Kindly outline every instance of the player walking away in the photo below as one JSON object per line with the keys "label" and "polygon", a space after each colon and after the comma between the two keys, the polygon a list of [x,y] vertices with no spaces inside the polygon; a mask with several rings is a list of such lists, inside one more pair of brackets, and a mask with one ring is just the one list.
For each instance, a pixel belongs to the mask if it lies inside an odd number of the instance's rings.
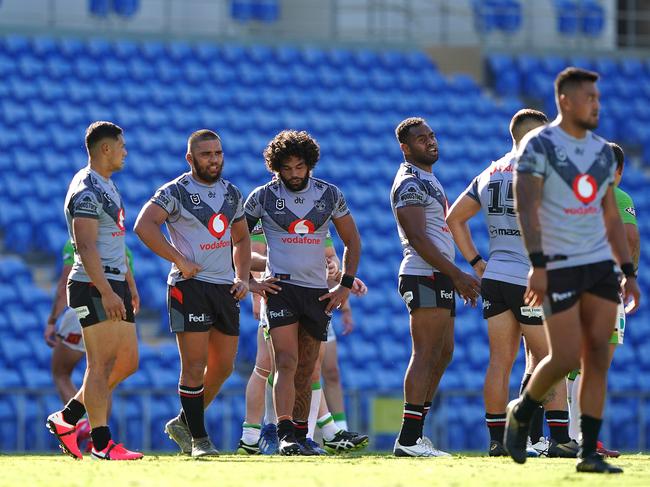
{"label": "player walking away", "polygon": [[[505,410],[508,400],[510,375],[523,335],[534,362],[538,362],[549,353],[542,323],[542,308],[526,306],[524,302],[526,280],[530,265],[517,224],[513,203],[513,173],[516,151],[522,138],[530,131],[548,123],[546,116],[537,110],[525,109],[514,114],[510,124],[510,131],[513,141],[513,149],[478,175],[450,208],[446,221],[462,254],[481,279],[481,291],[483,303],[483,316],[487,319],[490,348],[490,358],[483,391],[486,410],[485,416],[490,436],[489,456],[506,456],[502,443],[506,417]],[[551,435],[548,456],[576,457],[578,444],[569,437],[566,392],[563,384],[558,383],[544,405]],[[479,255],[466,222],[482,210],[485,216],[490,238],[489,258],[487,264]]]}
{"label": "player walking away", "polygon": [[620,288],[617,269],[612,259],[612,252],[625,276],[621,285],[630,311],[638,308],[640,295],[613,190],[616,168],[613,152],[607,142],[590,131],[598,126],[599,105],[598,74],[571,66],[556,77],[555,91],[559,117],[547,126],[530,132],[522,141],[516,166],[515,189],[515,204],[524,241],[531,263],[525,299],[529,306],[544,305],[544,321],[551,353],[537,366],[523,396],[508,404],[504,446],[516,463],[524,463],[526,459],[525,447],[530,417],[554,385],[582,363],[583,380],[580,395],[582,437],[577,470],[581,472],[620,473],[622,469],[607,463],[596,451],[605,397],[608,362],[608,343],[615,320]]}
{"label": "player walking away", "polygon": [[[84,356],[86,351],[84,346],[81,325],[75,311],[67,306],[66,299],[66,284],[74,262],[74,248],[72,242],[69,238],[62,249],[63,263],[61,272],[56,288],[51,310],[44,334],[45,341],[52,349],[51,370],[53,381],[61,399],[64,405],[74,397],[78,390],[72,382],[71,377],[75,367]],[[80,448],[82,443],[90,439],[90,424],[87,419],[81,419],[77,424],[77,442]],[[132,274],[128,277],[133,277],[133,264],[131,251],[126,246],[127,261]],[[137,289],[134,282],[129,282],[129,286],[137,295]],[[88,441],[85,451],[90,452],[92,448],[92,441]],[[135,309],[135,314],[139,310]]]}
{"label": "player walking away", "polygon": [[[638,268],[640,253],[640,238],[636,218],[635,206],[632,199],[627,193],[620,189],[619,184],[622,177],[625,161],[625,156],[622,148],[617,144],[610,142],[609,144],[613,151],[616,161],[616,169],[614,193],[619,213],[625,229],[625,234],[635,268],[635,273]],[[578,441],[580,432],[579,427],[580,408],[578,402],[578,396],[580,385],[580,370],[576,369],[569,374],[567,382],[567,388],[569,399],[570,421],[570,436]],[[626,318],[624,306],[622,300],[618,305],[614,331],[609,342],[609,363],[610,367],[617,345],[623,345],[626,323]],[[601,441],[597,441],[597,452],[605,456],[616,458],[620,456],[620,452],[606,448]]]}
{"label": "player walking away", "polygon": [[[135,231],[143,242],[154,252],[173,263],[167,280],[170,329],[176,336],[181,363],[181,371],[178,390],[182,409],[178,417],[171,420],[165,429],[186,453],[189,449],[186,433],[188,428],[191,435],[191,457],[200,457],[218,454],[205,429],[204,408],[210,403],[233,370],[238,343],[239,327],[239,302],[248,293],[251,254],[249,233],[244,218],[242,195],[236,187],[222,177],[224,159],[220,138],[215,132],[205,129],[194,132],[188,139],[186,158],[191,170],[162,186],[142,209],[135,224]],[[167,227],[172,241],[168,242],[161,230],[163,222]]]}
{"label": "player walking away", "polygon": [[50,431],[57,437],[64,452],[75,458],[83,459],[77,444],[77,424],[87,410],[93,445],[91,456],[96,459],[115,460],[130,460],[142,458],[142,453],[129,451],[112,440],[107,421],[110,391],[138,368],[138,353],[134,314],[139,306],[139,299],[133,278],[126,262],[125,243],[124,209],[119,192],[110,178],[113,173],[122,169],[127,152],[122,129],[113,123],[100,121],[90,125],[86,132],[85,141],[90,163],[75,175],[70,185],[65,202],[65,213],[70,237],[74,247],[74,262],[68,278],[68,305],[75,310],[80,322],[87,355],[87,367],[82,386],[62,410],[51,414],[46,421]]}
{"label": "player walking away", "polygon": [[404,382],[405,402],[402,427],[394,447],[394,455],[424,457],[449,455],[433,448],[429,440],[422,437],[423,424],[439,382],[453,355],[453,333],[455,310],[454,289],[468,302],[475,306],[481,285],[475,278],[463,272],[454,265],[454,242],[445,221],[447,210],[447,200],[442,186],[432,171],[432,166],[438,159],[438,144],[434,133],[423,118],[407,118],[396,127],[396,135],[405,160],[400,166],[391,189],[391,202],[404,255],[399,271],[399,291],[409,311],[412,342],[412,353]]}
{"label": "player walking away", "polygon": [[[267,297],[267,315],[277,371],[274,386],[274,399],[278,422],[279,450],[283,455],[314,454],[306,443],[308,413],[311,395],[310,380],[322,341],[326,341],[332,312],[348,298],[358,264],[361,245],[357,229],[341,191],[333,185],[310,175],[319,158],[319,146],[308,133],[288,130],[281,132],[270,141],[264,152],[266,167],[277,176],[271,182],[255,189],[246,201],[246,216],[251,230],[260,218],[267,243],[268,256],[265,275],[279,278],[282,290]],[[343,258],[343,276],[340,283],[329,292],[326,277],[325,241],[331,220],[345,246]]]}

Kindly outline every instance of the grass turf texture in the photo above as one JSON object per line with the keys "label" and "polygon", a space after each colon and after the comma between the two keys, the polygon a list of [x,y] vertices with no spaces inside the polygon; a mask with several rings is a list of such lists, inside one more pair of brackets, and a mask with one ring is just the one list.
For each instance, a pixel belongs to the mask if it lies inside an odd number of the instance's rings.
{"label": "grass turf texture", "polygon": [[114,487],[165,486],[261,486],[303,487],[318,486],[413,486],[420,485],[485,486],[534,485],[559,486],[588,486],[605,485],[650,486],[650,455],[626,455],[612,462],[626,470],[622,475],[577,474],[574,467],[575,461],[568,459],[529,459],[525,466],[517,465],[508,458],[492,458],[470,455],[455,455],[451,458],[414,459],[396,458],[386,454],[358,456],[334,456],[322,458],[223,455],[215,458],[198,460],[176,455],[147,455],[143,460],[128,462],[93,461],[87,456],[80,462],[59,454],[55,455],[0,455],[0,486],[96,487],[105,485]]}

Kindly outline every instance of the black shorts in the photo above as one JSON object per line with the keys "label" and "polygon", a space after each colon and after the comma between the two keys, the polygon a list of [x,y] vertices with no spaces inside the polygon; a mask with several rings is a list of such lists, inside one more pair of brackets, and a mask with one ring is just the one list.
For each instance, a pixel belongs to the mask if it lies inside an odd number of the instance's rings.
{"label": "black shorts", "polygon": [[[69,279],[67,284],[68,292],[68,304],[70,308],[74,309],[76,313],[82,328],[88,327],[107,320],[107,316],[103,307],[101,295],[93,283],[70,280]],[[130,323],[135,323],[131,294],[128,286],[125,281],[118,281],[109,279],[108,282],[112,289],[123,301],[126,311],[126,321]]]}
{"label": "black shorts", "polygon": [[170,328],[172,333],[187,332],[207,332],[213,327],[224,334],[231,336],[239,336],[239,323],[240,303],[230,292],[231,284],[216,284],[193,279],[176,282],[176,286],[168,286],[167,298]]}
{"label": "black shorts", "polygon": [[592,264],[556,269],[547,271],[548,283],[547,292],[544,301],[544,313],[546,317],[568,309],[577,303],[583,293],[587,292],[619,304],[620,300],[620,277],[616,270],[614,262],[609,260]]}
{"label": "black shorts", "polygon": [[266,314],[270,330],[297,322],[314,338],[321,341],[327,341],[328,330],[331,320],[331,314],[325,312],[329,300],[319,301],[319,298],[330,291],[325,288],[309,288],[281,282],[282,290],[275,294],[268,294],[266,304]]}
{"label": "black shorts", "polygon": [[455,317],[455,292],[453,283],[450,277],[444,274],[437,272],[430,276],[402,275],[399,276],[399,292],[407,307],[410,313],[419,308],[442,308],[450,310],[450,316]]}
{"label": "black shorts", "polygon": [[497,280],[483,278],[481,281],[481,293],[483,304],[483,317],[487,319],[509,310],[520,323],[528,325],[541,325],[543,322],[542,311],[541,307],[535,308],[524,304],[525,286],[517,285]]}

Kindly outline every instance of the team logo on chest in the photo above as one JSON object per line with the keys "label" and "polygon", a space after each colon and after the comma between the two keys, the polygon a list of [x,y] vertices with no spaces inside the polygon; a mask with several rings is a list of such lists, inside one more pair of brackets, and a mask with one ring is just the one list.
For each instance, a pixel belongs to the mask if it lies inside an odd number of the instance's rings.
{"label": "team logo on chest", "polygon": [[310,220],[304,219],[299,219],[292,222],[289,227],[289,233],[299,234],[300,235],[313,234],[315,230],[315,226]]}
{"label": "team logo on chest", "polygon": [[198,205],[202,202],[201,201],[199,194],[193,193],[195,194],[190,194],[190,200],[194,205]]}
{"label": "team logo on chest", "polygon": [[580,174],[575,177],[572,186],[574,194],[578,200],[585,204],[591,203],[596,197],[598,186],[596,180],[590,174]]}
{"label": "team logo on chest", "polygon": [[227,218],[224,214],[220,213],[215,213],[210,219],[208,223],[208,230],[212,235],[218,239],[222,238],[228,228],[229,222]]}

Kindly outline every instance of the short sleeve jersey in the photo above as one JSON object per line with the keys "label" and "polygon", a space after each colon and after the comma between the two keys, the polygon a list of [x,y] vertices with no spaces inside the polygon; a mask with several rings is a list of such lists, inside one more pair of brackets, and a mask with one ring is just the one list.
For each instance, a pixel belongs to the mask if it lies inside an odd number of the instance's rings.
{"label": "short sleeve jersey", "polygon": [[471,182],[464,194],[479,203],[485,216],[489,235],[489,256],[486,269],[483,278],[497,280],[525,286],[527,282],[527,275],[530,265],[529,259],[522,240],[516,217],[514,206],[513,175],[515,155],[514,149],[500,159],[494,162]]}
{"label": "short sleeve jersey", "polygon": [[266,275],[274,276],[287,283],[310,288],[327,288],[326,260],[324,255],[330,220],[346,216],[350,213],[345,199],[341,191],[335,186],[319,179],[310,178],[306,188],[298,192],[290,191],[280,180],[275,179],[263,186],[256,188],[248,197],[245,207],[246,216],[249,222],[249,228],[259,220],[267,243],[267,260]]}
{"label": "short sleeve jersey", "polygon": [[[64,245],[62,252],[62,258],[64,266],[72,266],[74,263],[74,248],[71,240],[69,238]],[[131,250],[126,245],[125,249],[126,249],[127,262],[132,274],[134,274],[133,260],[133,256]]]}
{"label": "short sleeve jersey", "polygon": [[397,209],[408,206],[422,206],[425,211],[425,231],[428,238],[447,259],[453,262],[455,254],[455,249],[453,239],[445,220],[448,209],[448,202],[443,187],[434,174],[419,169],[408,162],[403,162],[400,167],[395,177],[391,192],[391,204],[397,227],[403,251],[403,259],[400,266],[399,275],[414,275],[425,276],[430,275],[437,270],[420,257],[411,245],[397,218]]}
{"label": "short sleeve jersey", "polygon": [[[234,280],[231,239],[231,225],[243,218],[243,198],[239,190],[228,181],[222,178],[210,185],[200,183],[188,172],[160,187],[150,201],[160,206],[168,213],[166,224],[172,244],[182,255],[198,264],[201,269],[192,279],[218,284],[231,284]],[[176,265],[172,264],[167,283],[172,286],[184,279]]]}
{"label": "short sleeve jersey", "polygon": [[613,152],[606,140],[589,131],[583,139],[576,139],[560,128],[557,120],[546,126],[532,131],[522,140],[517,158],[516,171],[520,174],[531,174],[544,180],[539,216],[542,232],[542,246],[544,254],[552,256],[566,256],[566,259],[549,262],[548,269],[564,268],[589,264],[612,259],[612,252],[606,236],[601,202],[609,186],[613,184],[616,165]]}
{"label": "short sleeve jersey", "polygon": [[102,265],[107,278],[113,280],[124,280],[126,272],[125,243],[125,213],[121,197],[116,186],[110,178],[105,178],[88,166],[78,171],[71,182],[66,196],[64,209],[69,235],[75,250],[73,264],[69,279],[84,282],[91,282],[90,278],[85,271],[76,247],[73,234],[73,218],[90,218],[98,221],[98,231],[96,243]]}
{"label": "short sleeve jersey", "polygon": [[621,218],[624,224],[628,224],[637,225],[636,212],[634,204],[632,198],[624,191],[617,187],[614,190],[615,197]]}

